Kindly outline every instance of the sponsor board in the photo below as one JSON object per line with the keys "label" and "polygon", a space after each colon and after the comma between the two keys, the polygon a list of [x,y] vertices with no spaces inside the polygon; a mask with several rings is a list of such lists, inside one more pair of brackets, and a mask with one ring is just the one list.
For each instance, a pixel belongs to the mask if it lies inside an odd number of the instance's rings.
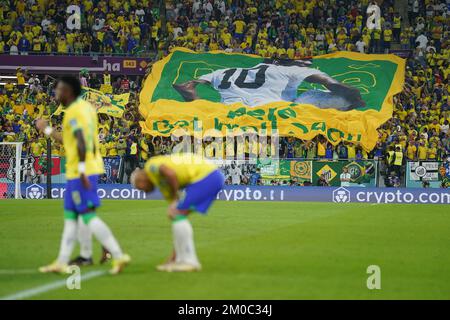
{"label": "sponsor board", "polygon": [[45,191],[44,187],[42,185],[34,184],[33,184],[25,188],[25,195],[27,199],[41,199],[44,197]]}
{"label": "sponsor board", "polygon": [[[310,202],[332,202],[338,205],[345,203],[369,203],[386,204],[390,203],[407,204],[450,204],[450,189],[444,189],[390,188],[338,187],[301,187],[267,186],[225,186],[217,196],[217,200],[232,201],[287,201]],[[158,192],[147,194],[131,187],[131,185],[119,184],[99,184],[98,193],[101,199],[157,200],[162,199],[162,195]],[[22,184],[21,187],[23,198],[34,199],[43,199],[45,196],[45,185],[31,184]],[[52,198],[59,199],[64,197],[65,189],[65,184],[54,184],[51,189]]]}
{"label": "sponsor board", "polygon": [[406,187],[415,188],[422,188],[425,181],[429,184],[429,187],[434,188],[439,188],[444,185],[448,187],[450,185],[449,181],[450,175],[449,164],[448,162],[430,161],[416,161],[414,162],[408,162],[406,169]]}
{"label": "sponsor board", "polygon": [[409,162],[409,166],[410,178],[412,180],[420,180],[424,179],[429,180],[439,180],[439,162],[438,162],[417,161],[419,162]]}
{"label": "sponsor board", "polygon": [[313,172],[312,181],[313,185],[317,185],[319,177],[323,174],[331,186],[340,186],[340,176],[344,168],[347,168],[351,176],[350,183],[358,185],[362,187],[366,186],[369,187],[375,187],[376,181],[377,162],[372,160],[358,160],[356,161],[313,161]]}
{"label": "sponsor board", "polygon": [[43,74],[54,73],[77,73],[82,69],[86,69],[92,73],[100,73],[107,71],[113,75],[144,75],[151,61],[150,58],[111,57],[103,56],[97,56],[93,57],[87,56],[70,56],[70,59],[64,55],[59,56],[45,55],[2,55],[2,59],[0,65],[0,72],[10,72],[14,71],[19,67],[30,71],[33,73]]}

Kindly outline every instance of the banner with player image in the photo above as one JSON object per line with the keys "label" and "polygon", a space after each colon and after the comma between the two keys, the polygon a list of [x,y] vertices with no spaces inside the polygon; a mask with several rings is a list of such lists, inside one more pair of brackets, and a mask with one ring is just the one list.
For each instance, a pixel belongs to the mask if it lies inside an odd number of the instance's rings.
{"label": "banner with player image", "polygon": [[140,96],[140,112],[145,120],[141,122],[143,132],[153,135],[169,136],[176,128],[183,128],[192,134],[197,130],[217,129],[225,135],[228,129],[237,134],[247,131],[264,129],[269,131],[276,128],[281,136],[292,135],[304,139],[311,139],[320,133],[334,144],[344,141],[359,142],[365,150],[372,150],[377,140],[377,128],[392,117],[393,96],[401,91],[404,83],[405,61],[396,55],[374,54],[369,55],[351,52],[339,52],[315,57],[311,60],[292,60],[266,59],[255,55],[231,54],[218,51],[198,53],[182,48],[176,48],[170,55],[154,64],[144,83]]}

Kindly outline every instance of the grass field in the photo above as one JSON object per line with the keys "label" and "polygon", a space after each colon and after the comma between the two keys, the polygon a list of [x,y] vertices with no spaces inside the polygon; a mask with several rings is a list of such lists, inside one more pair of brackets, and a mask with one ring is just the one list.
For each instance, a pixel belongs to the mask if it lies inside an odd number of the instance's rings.
{"label": "grass field", "polygon": [[[134,259],[124,273],[115,277],[103,274],[82,282],[81,290],[72,290],[56,285],[66,279],[61,275],[44,275],[37,273],[37,267],[50,262],[56,257],[62,229],[62,201],[0,200],[0,299],[22,292],[31,292],[37,288],[40,293],[32,295],[29,299],[350,299],[450,299],[450,218],[449,205],[391,205],[267,202],[216,202],[207,217],[196,215],[192,216],[198,253],[203,265],[203,272],[187,274],[169,274],[156,272],[153,267],[164,260],[171,251],[171,238],[170,225],[166,217],[166,203],[158,201],[105,200],[99,214],[109,224],[124,248]],[[369,290],[366,285],[368,275],[366,270],[369,265],[378,265],[381,269],[381,290]],[[82,269],[83,274],[90,274],[94,271],[108,269],[97,265]],[[95,261],[100,257],[99,244],[95,243]]]}

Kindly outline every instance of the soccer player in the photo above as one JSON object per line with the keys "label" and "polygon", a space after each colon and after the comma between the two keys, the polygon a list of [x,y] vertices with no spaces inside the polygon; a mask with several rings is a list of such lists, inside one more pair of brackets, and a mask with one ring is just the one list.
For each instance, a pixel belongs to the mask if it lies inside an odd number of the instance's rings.
{"label": "soccer player", "polygon": [[104,172],[103,161],[99,151],[97,113],[91,104],[80,98],[81,86],[79,80],[70,76],[66,76],[59,79],[56,88],[56,99],[66,108],[63,120],[63,127],[62,134],[49,126],[46,120],[40,119],[36,121],[36,128],[59,142],[63,143],[66,154],[66,171],[67,183],[64,198],[64,229],[61,241],[59,255],[55,262],[39,269],[42,273],[54,272],[63,273],[67,272],[68,263],[77,237],[77,220],[79,215],[98,240],[113,256],[111,274],[119,274],[131,258],[123,253],[117,241],[108,227],[96,214],[95,210],[101,205],[97,192],[97,186],[98,176]]}
{"label": "soccer player", "polygon": [[174,244],[174,253],[167,263],[157,266],[157,271],[175,272],[201,271],[201,265],[197,257],[195,249],[192,226],[187,218],[190,212],[195,211],[205,214],[224,185],[224,178],[221,172],[211,163],[197,155],[188,153],[186,154],[176,154],[154,157],[147,161],[143,169],[136,169],[131,176],[131,182],[136,188],[150,193],[156,186],[160,190],[165,199],[169,201],[168,215],[172,222],[172,228]]}
{"label": "soccer player", "polygon": [[[88,226],[84,223],[81,215],[78,216],[78,221],[77,225],[78,229],[78,241],[80,245],[80,254],[69,262],[69,265],[85,266],[89,266],[94,264],[92,257],[92,234]],[[102,247],[102,254],[100,260],[100,264],[104,264],[111,259],[111,254],[106,248]]]}
{"label": "soccer player", "polygon": [[[286,101],[307,104],[312,104],[323,109],[332,108],[346,111],[366,106],[358,89],[339,82],[320,70],[310,67],[310,61],[273,59],[265,59],[264,63],[259,64],[252,68],[240,68],[220,69],[202,76],[198,79],[172,85],[187,102],[199,99],[195,88],[199,84],[209,85],[218,91],[224,104],[242,103],[251,107],[273,102]],[[328,91],[314,90],[309,90],[298,96],[297,89],[304,81],[325,86]]]}

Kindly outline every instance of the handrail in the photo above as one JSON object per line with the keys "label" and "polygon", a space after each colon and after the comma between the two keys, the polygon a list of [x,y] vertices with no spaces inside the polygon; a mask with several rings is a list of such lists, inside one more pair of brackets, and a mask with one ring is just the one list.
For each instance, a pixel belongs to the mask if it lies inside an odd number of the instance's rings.
{"label": "handrail", "polygon": [[153,58],[157,55],[157,51],[151,50],[149,51],[141,51],[134,53],[113,53],[93,52],[73,53],[75,52],[70,53],[48,52],[37,52],[29,51],[26,55],[20,53],[15,54],[11,54],[7,52],[0,53],[0,56],[7,55],[24,56],[24,57],[32,55],[33,56],[53,56],[86,57],[96,56],[103,57],[134,57],[141,58],[148,57]]}

